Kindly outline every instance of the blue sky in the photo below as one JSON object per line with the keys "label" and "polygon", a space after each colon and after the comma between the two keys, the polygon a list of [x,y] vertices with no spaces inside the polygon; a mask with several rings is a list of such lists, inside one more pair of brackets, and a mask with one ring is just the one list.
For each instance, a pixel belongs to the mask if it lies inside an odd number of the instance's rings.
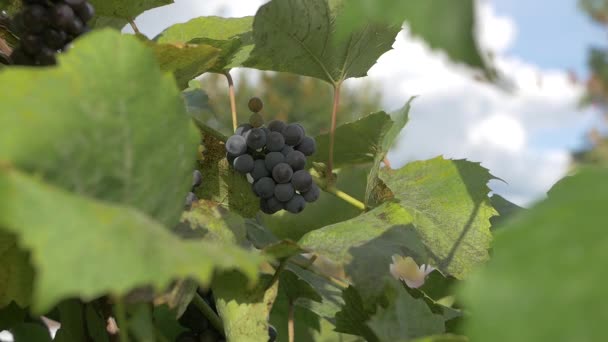
{"label": "blue sky", "polygon": [[515,22],[518,28],[516,39],[508,53],[545,68],[557,68],[567,70],[574,70],[580,76],[587,76],[586,60],[587,50],[590,45],[608,45],[608,34],[602,29],[591,21],[577,6],[577,0],[491,0],[498,15],[509,15]]}

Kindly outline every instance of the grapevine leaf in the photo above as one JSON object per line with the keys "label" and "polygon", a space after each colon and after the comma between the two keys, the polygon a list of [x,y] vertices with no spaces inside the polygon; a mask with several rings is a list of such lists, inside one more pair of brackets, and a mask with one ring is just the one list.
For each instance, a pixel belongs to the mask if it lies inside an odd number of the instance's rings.
{"label": "grapevine leaf", "polygon": [[77,341],[88,340],[84,328],[88,322],[82,321],[86,314],[85,306],[77,300],[73,299],[69,299],[64,301],[57,306],[60,317],[61,325],[60,329],[57,332],[54,341],[61,342]]}
{"label": "grapevine leaf", "polygon": [[439,157],[426,161],[413,162],[398,170],[381,169],[380,178],[391,190],[399,201],[401,206],[413,216],[413,223],[436,266],[444,273],[462,279],[476,266],[486,261],[489,257],[487,252],[492,238],[489,219],[497,213],[491,205],[488,197],[489,189],[486,183],[494,177],[479,164],[461,160],[446,160]]}
{"label": "grapevine leaf", "polygon": [[340,312],[336,313],[336,331],[351,334],[362,336],[369,342],[377,342],[380,340],[365,322],[367,322],[375,312],[375,308],[370,308],[365,306],[361,297],[355,287],[351,286],[343,291],[343,297],[345,304]]}
{"label": "grapevine leaf", "polygon": [[413,340],[413,342],[468,342],[469,340],[466,336],[462,336],[451,334],[447,334],[443,335],[437,335],[429,336]]}
{"label": "grapevine leaf", "polygon": [[500,227],[513,216],[527,210],[507,200],[503,197],[499,195],[495,194],[489,197],[493,207],[497,210],[498,214],[490,219],[492,226],[493,230]]}
{"label": "grapevine leaf", "polygon": [[197,124],[201,131],[204,150],[199,161],[199,169],[202,175],[203,182],[196,190],[196,194],[198,198],[205,199],[218,203],[231,211],[245,218],[250,218],[255,216],[259,210],[259,200],[252,191],[251,186],[243,175],[235,171],[230,167],[226,157],[225,142],[226,138],[219,133],[200,123]]}
{"label": "grapevine leaf", "polygon": [[396,112],[391,114],[392,123],[383,135],[380,147],[376,150],[374,159],[367,181],[367,185],[365,199],[366,205],[371,206],[375,206],[393,197],[392,193],[378,177],[381,164],[386,157],[389,151],[394,145],[400,133],[409,120],[409,112],[411,108],[411,104],[415,97],[412,97],[403,108]]}
{"label": "grapevine leaf", "polygon": [[317,295],[301,295],[295,302],[296,305],[307,309],[319,316],[329,320],[333,321],[336,314],[344,303],[341,294],[341,289],[337,287],[324,278],[310,271],[291,264],[286,269],[291,272],[297,277],[298,281],[306,283]]}
{"label": "grapevine leaf", "polygon": [[0,226],[19,236],[19,246],[31,251],[31,261],[38,271],[34,287],[32,309],[38,313],[46,311],[63,298],[78,296],[86,301],[107,293],[121,295],[136,287],[148,284],[157,289],[165,288],[173,278],[192,277],[203,284],[209,283],[214,268],[229,269],[237,268],[253,280],[257,278],[258,268],[263,258],[232,245],[199,241],[190,242],[179,240],[160,224],[134,209],[122,207],[76,195],[41,182],[12,169],[0,169]]}
{"label": "grapevine leaf", "polygon": [[170,341],[176,340],[179,335],[187,329],[181,326],[175,318],[175,312],[165,305],[164,305],[154,307],[153,316],[154,321],[157,328],[162,334],[165,337]]}
{"label": "grapevine leaf", "polygon": [[464,326],[472,341],[514,341],[603,340],[605,336],[605,323],[608,316],[604,300],[606,273],[605,266],[608,259],[608,235],[606,231],[606,203],[608,199],[608,170],[599,168],[585,170],[560,182],[550,193],[548,199],[506,223],[505,228],[498,231],[493,246],[493,258],[484,269],[474,275],[460,288],[464,303],[476,317]]}
{"label": "grapevine leaf", "polygon": [[270,287],[270,277],[263,277],[254,289],[243,290],[243,274],[232,272],[225,272],[215,279],[212,287],[218,312],[223,322],[227,340],[232,341],[266,341],[268,338],[268,318],[278,291],[278,282],[274,282]]}
{"label": "grapevine leaf", "polygon": [[300,279],[296,274],[289,270],[284,270],[281,274],[279,282],[279,291],[283,291],[288,299],[293,302],[300,298],[304,298],[313,300],[314,301],[319,302],[323,299],[321,297],[309,283],[304,280]]}
{"label": "grapevine leaf", "polygon": [[[335,136],[334,163],[336,167],[352,164],[363,164],[372,162],[377,152],[382,149],[382,142],[384,136],[391,126],[392,122],[390,116],[384,112],[378,112],[366,116],[358,120],[340,126],[336,129]],[[315,139],[317,143],[317,150],[314,156],[310,158],[312,161],[323,162],[327,161],[329,154],[329,133],[317,136]]]}
{"label": "grapevine leaf", "polygon": [[156,340],[155,335],[156,335],[153,320],[151,309],[149,303],[139,303],[129,307],[128,313],[130,317],[128,322],[129,330],[134,336],[137,341],[152,341]]}
{"label": "grapevine leaf", "polygon": [[119,30],[123,28],[124,26],[128,24],[128,20],[123,18],[112,17],[102,16],[97,15],[88,22],[88,26],[95,28],[103,28],[107,27],[112,28]]}
{"label": "grapevine leaf", "polygon": [[205,200],[200,200],[193,204],[191,210],[184,212],[180,223],[173,230],[179,235],[185,238],[201,238],[213,242],[219,242],[237,244],[242,244],[246,239],[246,229],[244,219],[238,215],[229,211],[225,208],[213,202]]}
{"label": "grapevine leaf", "polygon": [[13,235],[7,234],[0,230],[0,308],[5,306],[13,301],[20,306],[25,307],[29,305],[32,292],[32,284],[34,276],[34,271],[30,265],[28,253],[19,248],[16,240]]}
{"label": "grapevine leaf", "polygon": [[41,342],[52,342],[49,329],[45,326],[41,324],[31,323],[21,323],[11,329],[11,334],[13,335],[14,341]]}
{"label": "grapevine leaf", "polygon": [[220,56],[221,51],[213,46],[205,44],[184,44],[180,43],[164,44],[159,44],[149,41],[148,43],[154,51],[157,57],[162,70],[172,72],[180,89],[187,88],[189,81],[198,76],[214,68]]}
{"label": "grapevine leaf", "polygon": [[253,26],[253,35],[255,46],[244,66],[265,70],[287,72],[314,77],[335,84],[347,78],[366,76],[367,72],[381,55],[390,50],[396,36],[400,29],[399,25],[389,26],[381,24],[371,24],[351,34],[348,39],[340,40],[336,37],[336,17],[340,15],[343,6],[341,2],[322,0],[273,0],[261,7],[256,14]]}
{"label": "grapevine leaf", "polygon": [[382,341],[406,341],[415,338],[444,332],[445,329],[443,317],[433,313],[424,300],[412,297],[405,289],[401,288],[397,293],[396,298],[392,299],[386,308],[380,307],[374,316],[369,320],[368,325]]}
{"label": "grapevine leaf", "polygon": [[27,314],[26,310],[18,306],[15,302],[11,302],[9,305],[5,306],[0,305],[0,331],[7,330],[11,329],[13,326],[17,325],[22,322],[23,322]]}
{"label": "grapevine leaf", "polygon": [[96,14],[99,16],[122,18],[129,20],[133,19],[145,11],[157,7],[167,5],[173,3],[173,0],[143,0],[135,1],[113,0],[88,0],[95,8]]}
{"label": "grapevine leaf", "polygon": [[[320,318],[312,312],[307,309],[297,305],[293,306],[294,330],[298,340],[301,341],[315,341],[314,334],[320,330]],[[288,323],[290,302],[288,296],[280,289],[273,306],[270,316],[270,322],[277,331],[278,341],[286,341],[288,336]],[[282,285],[279,281],[279,288]]]}
{"label": "grapevine leaf", "polygon": [[93,304],[87,304],[85,310],[85,316],[86,328],[90,337],[92,338],[93,342],[109,342],[109,337],[106,328],[106,322],[104,318],[94,307]]}
{"label": "grapevine leaf", "polygon": [[[474,0],[453,1],[449,0],[404,1],[400,0],[377,0],[372,3],[367,0],[354,0],[349,2],[339,23],[343,31],[338,33],[343,35],[362,26],[368,22],[390,22],[401,23],[405,20],[411,35],[421,38],[432,48],[442,50],[454,61],[463,63],[483,71],[488,80],[495,78],[496,73],[476,40],[476,4]],[[390,7],[390,11],[385,10]]]}
{"label": "grapevine leaf", "polygon": [[249,16],[240,18],[225,18],[214,16],[208,17],[201,17],[193,19],[185,23],[176,24],[167,29],[154,39],[161,43],[177,43],[204,44],[216,47],[221,50],[221,55],[211,71],[220,72],[224,70],[240,66],[247,60],[250,52],[253,48],[252,29],[253,17]]}
{"label": "grapevine leaf", "polygon": [[210,104],[210,99],[206,92],[202,89],[201,84],[198,80],[191,80],[188,85],[190,86],[182,92],[187,111],[194,121],[199,125],[206,125],[208,120],[206,118],[213,114],[213,110]]}
{"label": "grapevine leaf", "polygon": [[[0,84],[11,84],[0,92],[0,159],[8,161],[23,170],[37,172],[50,182],[75,192],[107,201],[129,205],[150,215],[167,225],[176,224],[183,209],[184,196],[188,192],[196,149],[196,133],[185,111],[182,99],[171,76],[161,74],[152,52],[134,38],[108,29],[92,32],[76,42],[70,52],[59,57],[59,68],[12,68],[0,74]],[[36,94],[36,101],[32,100],[31,94]]]}
{"label": "grapevine leaf", "polygon": [[297,243],[290,240],[282,240],[282,241],[269,245],[263,248],[262,252],[267,255],[271,256],[276,259],[282,259],[291,257],[300,253],[304,252]]}
{"label": "grapevine leaf", "polygon": [[404,255],[413,257],[419,264],[426,263],[427,257],[426,250],[416,229],[412,226],[413,216],[396,203],[386,203],[366,213],[347,221],[342,222],[313,231],[303,236],[299,242],[302,247],[324,256],[341,265],[345,266],[345,270],[357,287],[366,303],[375,301],[382,293],[383,289],[378,286],[378,280],[390,275],[389,268],[394,254]]}

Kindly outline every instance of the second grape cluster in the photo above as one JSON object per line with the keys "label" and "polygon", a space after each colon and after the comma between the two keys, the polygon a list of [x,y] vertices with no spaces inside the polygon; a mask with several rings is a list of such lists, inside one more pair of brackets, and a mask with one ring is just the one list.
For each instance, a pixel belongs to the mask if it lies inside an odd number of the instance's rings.
{"label": "second grape cluster", "polygon": [[260,208],[264,213],[273,214],[283,209],[293,213],[300,213],[305,207],[307,202],[314,202],[320,197],[320,188],[315,184],[311,175],[305,168],[307,163],[307,156],[311,156],[316,151],[316,144],[313,138],[306,136],[304,128],[300,124],[294,123],[290,124],[277,120],[270,121],[265,128],[260,114],[254,113],[251,118],[249,124],[240,125],[235,132],[226,142],[227,159],[232,167],[237,171],[246,175],[253,186],[253,191],[260,199]]}

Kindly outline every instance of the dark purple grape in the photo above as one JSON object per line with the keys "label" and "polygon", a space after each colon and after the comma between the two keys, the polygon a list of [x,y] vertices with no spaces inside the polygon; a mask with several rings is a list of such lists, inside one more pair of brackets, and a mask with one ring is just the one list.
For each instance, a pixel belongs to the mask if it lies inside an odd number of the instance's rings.
{"label": "dark purple grape", "polygon": [[285,140],[282,134],[278,132],[271,132],[267,139],[266,144],[267,150],[273,152],[280,152],[285,146]]}
{"label": "dark purple grape", "polygon": [[264,125],[264,120],[262,116],[258,113],[253,113],[250,117],[249,122],[253,127],[258,128]]}
{"label": "dark purple grape", "polygon": [[295,190],[293,185],[290,183],[286,183],[284,184],[278,184],[276,185],[274,190],[274,194],[277,200],[281,202],[286,202],[290,200],[295,194]]}
{"label": "dark purple grape", "polygon": [[23,23],[24,27],[28,32],[35,33],[41,33],[48,25],[48,17],[47,10],[43,6],[39,5],[33,5],[28,7],[27,7],[23,13]]}
{"label": "dark purple grape", "polygon": [[63,2],[64,2],[71,7],[76,7],[84,5],[87,1],[85,0],[63,0]]}
{"label": "dark purple grape", "polygon": [[287,164],[285,163],[279,163],[273,168],[272,173],[273,178],[277,183],[282,184],[290,182],[291,179],[293,175],[293,171],[291,167]]}
{"label": "dark purple grape", "polygon": [[77,37],[83,33],[84,33],[85,25],[79,18],[74,18],[68,25],[66,29],[67,32],[72,35]]}
{"label": "dark purple grape", "polygon": [[64,46],[67,41],[67,34],[61,30],[49,29],[44,32],[44,43],[49,47],[56,50],[60,49]]}
{"label": "dark purple grape", "polygon": [[202,183],[202,175],[200,171],[199,170],[195,170],[193,173],[192,187],[195,188],[201,185]]}
{"label": "dark purple grape", "polygon": [[32,34],[28,34],[30,35],[27,35],[21,39],[21,45],[24,50],[29,54],[31,55],[35,55],[39,53],[43,46],[41,37],[37,35]]}
{"label": "dark purple grape", "polygon": [[301,193],[301,194],[306,201],[310,203],[313,202],[317,201],[320,195],[320,190],[318,186],[313,182],[312,186],[311,186],[310,190]]}
{"label": "dark purple grape", "polygon": [[291,182],[296,190],[300,192],[304,192],[309,191],[312,186],[313,182],[313,181],[312,177],[308,171],[304,170],[300,170],[295,172],[294,171]]}
{"label": "dark purple grape", "polygon": [[271,131],[282,133],[283,129],[287,126],[286,125],[283,121],[277,120],[273,120],[269,122],[267,126],[270,130]]}
{"label": "dark purple grape", "polygon": [[278,152],[271,152],[266,155],[265,160],[265,164],[268,171],[272,171],[277,164],[285,162],[285,157],[282,153]]}
{"label": "dark purple grape", "polygon": [[293,151],[286,156],[285,161],[288,164],[292,167],[294,171],[301,170],[305,168],[306,164],[306,157],[302,152],[295,150],[297,151]]}
{"label": "dark purple grape", "polygon": [[77,6],[73,6],[74,9],[76,13],[81,20],[86,23],[87,22],[94,17],[95,13],[95,11],[93,5],[88,2],[85,2],[81,5]]}
{"label": "dark purple grape", "polygon": [[273,179],[268,177],[263,177],[254,183],[254,191],[260,198],[267,199],[273,196],[274,194],[275,183]]}
{"label": "dark purple grape", "polygon": [[193,192],[189,192],[187,196],[186,197],[185,206],[186,208],[190,208],[194,202],[198,200],[197,196]]}
{"label": "dark purple grape", "polygon": [[242,135],[246,132],[252,129],[253,127],[249,124],[243,124],[239,126],[238,126],[236,130],[235,131],[235,135]]}
{"label": "dark purple grape", "polygon": [[14,65],[34,65],[35,61],[33,57],[28,54],[20,48],[14,49],[10,57]]}
{"label": "dark purple grape", "polygon": [[267,136],[266,138],[266,134],[263,129],[257,128],[253,128],[247,133],[249,133],[246,138],[247,145],[251,148],[251,149],[256,150],[263,148],[266,144]]}
{"label": "dark purple grape", "polygon": [[271,215],[283,209],[284,205],[278,199],[274,197],[271,197],[267,199],[260,199],[260,209],[265,213]]}
{"label": "dark purple grape", "polygon": [[66,4],[60,3],[55,6],[53,10],[53,22],[54,26],[63,29],[68,30],[72,26],[75,19],[77,19],[74,12],[72,8]]}
{"label": "dark purple grape", "polygon": [[268,330],[269,337],[268,342],[275,342],[277,338],[278,334],[276,329],[271,325],[269,325]]}
{"label": "dark purple grape", "polygon": [[234,160],[236,159],[236,156],[233,156],[228,153],[227,152],[226,156],[228,163],[231,166],[229,167],[233,167]]}
{"label": "dark purple grape", "polygon": [[239,135],[232,135],[227,141],[225,147],[226,147],[226,151],[232,156],[239,156],[247,152],[247,144],[245,138]]}
{"label": "dark purple grape", "polygon": [[296,150],[300,151],[301,152],[306,156],[310,156],[314,154],[316,150],[316,143],[314,139],[310,137],[306,136],[302,139],[302,140],[299,145],[296,146]]}
{"label": "dark purple grape", "polygon": [[281,152],[285,157],[295,150],[294,149],[292,146],[286,145],[285,146],[281,151]]}
{"label": "dark purple grape", "polygon": [[247,154],[242,154],[244,155],[239,156],[234,160],[233,165],[234,169],[239,172],[244,174],[248,173],[252,171],[254,167],[254,161],[251,155]]}
{"label": "dark purple grape", "polygon": [[306,202],[302,195],[296,194],[294,197],[285,204],[285,208],[288,212],[296,214],[301,212],[305,207],[306,206]]}
{"label": "dark purple grape", "polygon": [[300,125],[296,124],[289,124],[283,129],[282,133],[285,139],[286,144],[291,146],[295,146],[299,144],[303,138],[304,136],[304,131]]}
{"label": "dark purple grape", "polygon": [[36,61],[41,65],[45,66],[54,65],[56,64],[56,59],[55,55],[56,51],[53,50],[45,47],[46,48],[42,48],[40,52],[38,53],[36,57]]}
{"label": "dark purple grape", "polygon": [[254,167],[251,173],[252,178],[256,181],[264,177],[268,177],[270,174],[266,167],[265,160],[263,159],[259,159],[254,161]]}

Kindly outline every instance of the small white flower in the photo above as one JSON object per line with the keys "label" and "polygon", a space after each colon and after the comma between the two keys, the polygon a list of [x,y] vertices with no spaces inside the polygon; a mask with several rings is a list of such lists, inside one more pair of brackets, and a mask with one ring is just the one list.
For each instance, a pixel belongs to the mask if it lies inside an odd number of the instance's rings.
{"label": "small white flower", "polygon": [[431,266],[423,264],[419,267],[411,257],[404,257],[396,254],[392,256],[392,262],[390,265],[390,272],[395,278],[404,282],[409,288],[418,288],[425,284],[426,276],[436,269]]}

